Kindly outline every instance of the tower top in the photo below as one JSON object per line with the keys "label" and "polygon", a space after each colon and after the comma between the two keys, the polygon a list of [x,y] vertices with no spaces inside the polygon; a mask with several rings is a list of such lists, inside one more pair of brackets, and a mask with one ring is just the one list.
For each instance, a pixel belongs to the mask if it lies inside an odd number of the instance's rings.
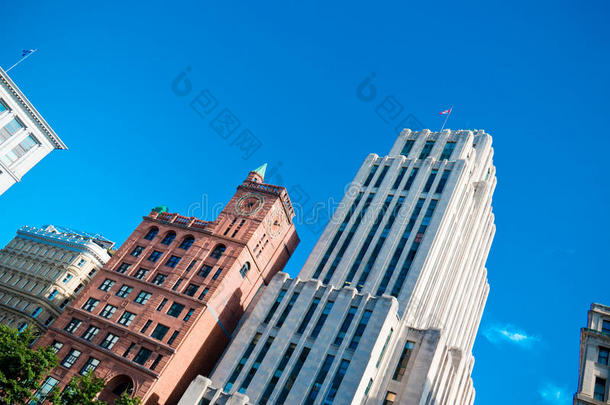
{"label": "tower top", "polygon": [[265,163],[248,174],[247,180],[248,180],[261,183],[264,182],[264,178],[267,166],[267,163]]}

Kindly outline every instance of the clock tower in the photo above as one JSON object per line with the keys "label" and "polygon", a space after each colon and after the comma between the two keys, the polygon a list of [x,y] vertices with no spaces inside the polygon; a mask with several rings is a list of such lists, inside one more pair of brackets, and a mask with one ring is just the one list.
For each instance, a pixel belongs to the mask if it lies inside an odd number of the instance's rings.
{"label": "clock tower", "polygon": [[266,164],[249,173],[216,220],[209,222],[168,212],[165,206],[154,208],[108,262],[73,301],[39,341],[38,345],[55,347],[60,363],[51,373],[44,386],[63,388],[73,375],[91,370],[106,381],[106,385],[99,398],[110,403],[124,392],[139,396],[145,405],[175,404],[195,375],[209,373],[222,353],[245,310],[261,287],[267,285],[273,276],[283,268],[299,242],[293,222],[294,211],[285,187],[264,183]]}

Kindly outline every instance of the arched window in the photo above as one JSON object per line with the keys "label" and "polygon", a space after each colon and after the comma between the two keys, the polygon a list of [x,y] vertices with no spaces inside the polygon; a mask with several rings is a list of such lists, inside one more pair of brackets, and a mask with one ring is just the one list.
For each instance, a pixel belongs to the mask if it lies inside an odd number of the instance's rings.
{"label": "arched window", "polygon": [[156,236],[158,234],[159,230],[157,227],[152,227],[145,236],[144,239],[149,240],[153,240]]}
{"label": "arched window", "polygon": [[194,237],[190,236],[186,236],[188,237],[185,237],[179,247],[185,250],[187,250],[193,245],[194,241]]}
{"label": "arched window", "polygon": [[173,242],[176,236],[176,233],[172,231],[169,231],[165,236],[161,242],[162,244],[169,245]]}
{"label": "arched window", "polygon": [[213,258],[218,259],[220,258],[225,251],[226,250],[226,246],[220,244],[215,247],[210,256]]}
{"label": "arched window", "polygon": [[250,269],[250,263],[246,261],[240,270],[240,275],[244,278]]}

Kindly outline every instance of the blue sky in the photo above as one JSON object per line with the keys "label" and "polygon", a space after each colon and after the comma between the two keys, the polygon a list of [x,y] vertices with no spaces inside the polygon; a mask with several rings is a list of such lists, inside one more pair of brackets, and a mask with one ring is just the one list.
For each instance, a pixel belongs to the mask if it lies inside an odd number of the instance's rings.
{"label": "blue sky", "polygon": [[[22,49],[38,47],[39,51],[11,72],[12,77],[71,149],[51,154],[0,198],[0,244],[6,244],[19,226],[53,223],[101,233],[120,244],[153,206],[166,203],[172,211],[212,218],[212,205],[225,203],[250,169],[268,161],[275,181],[300,193],[306,207],[329,198],[339,199],[364,157],[371,152],[386,155],[396,136],[395,123],[384,122],[374,110],[385,97],[392,96],[404,107],[400,119],[411,114],[425,127],[438,130],[441,124],[438,112],[454,104],[448,128],[486,129],[494,138],[498,183],[494,200],[497,234],[487,263],[491,290],[475,348],[476,404],[568,404],[577,384],[579,328],[585,325],[587,308],[593,301],[610,304],[608,186],[606,161],[610,143],[607,131],[610,59],[607,2],[522,1],[506,2],[265,2],[150,2],[138,4],[108,1],[91,6],[82,2],[13,2],[2,9],[0,65],[7,68],[19,58]],[[240,120],[240,127],[226,140],[211,128],[212,117],[198,115],[188,103],[204,90],[217,101],[217,110],[227,108]],[[319,234],[319,227],[302,225],[298,229],[302,241],[286,270],[297,274]],[[376,99],[368,103],[355,97],[357,85],[374,72]],[[262,144],[249,158],[235,139],[246,128]],[[182,97],[172,90],[172,81],[187,68],[192,90]]]}

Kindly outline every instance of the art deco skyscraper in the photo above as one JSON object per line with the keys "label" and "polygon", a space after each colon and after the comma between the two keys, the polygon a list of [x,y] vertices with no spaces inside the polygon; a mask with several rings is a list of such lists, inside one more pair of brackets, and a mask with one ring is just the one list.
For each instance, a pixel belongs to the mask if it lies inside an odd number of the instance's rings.
{"label": "art deco skyscraper", "polygon": [[588,313],[587,327],[581,329],[581,335],[578,390],[573,399],[573,405],[589,405],[607,403],[610,398],[609,394],[610,368],[610,307],[601,304],[593,303]]}
{"label": "art deco skyscraper", "polygon": [[156,209],[146,216],[125,242],[38,342],[42,346],[54,346],[61,364],[52,371],[37,395],[41,399],[55,386],[63,388],[72,376],[93,371],[107,383],[99,398],[110,403],[124,392],[141,397],[145,405],[169,404],[176,403],[192,379],[199,373],[209,372],[227,345],[231,334],[256,292],[281,270],[299,242],[292,219],[295,214],[285,188],[264,183],[265,165],[247,175],[219,216],[212,222],[167,212],[165,206]]}
{"label": "art deco skyscraper", "polygon": [[17,182],[34,166],[49,153],[56,149],[67,149],[66,146],[49,125],[5,72],[0,67],[0,195]]}
{"label": "art deco skyscraper", "polygon": [[473,404],[475,394],[471,377],[473,363],[472,348],[489,290],[485,265],[495,230],[491,201],[496,183],[491,136],[481,131],[412,132],[404,129],[386,157],[369,154],[297,278],[293,279],[280,272],[252,306],[210,378],[198,376],[181,399],[180,405],[209,404],[419,404]]}

